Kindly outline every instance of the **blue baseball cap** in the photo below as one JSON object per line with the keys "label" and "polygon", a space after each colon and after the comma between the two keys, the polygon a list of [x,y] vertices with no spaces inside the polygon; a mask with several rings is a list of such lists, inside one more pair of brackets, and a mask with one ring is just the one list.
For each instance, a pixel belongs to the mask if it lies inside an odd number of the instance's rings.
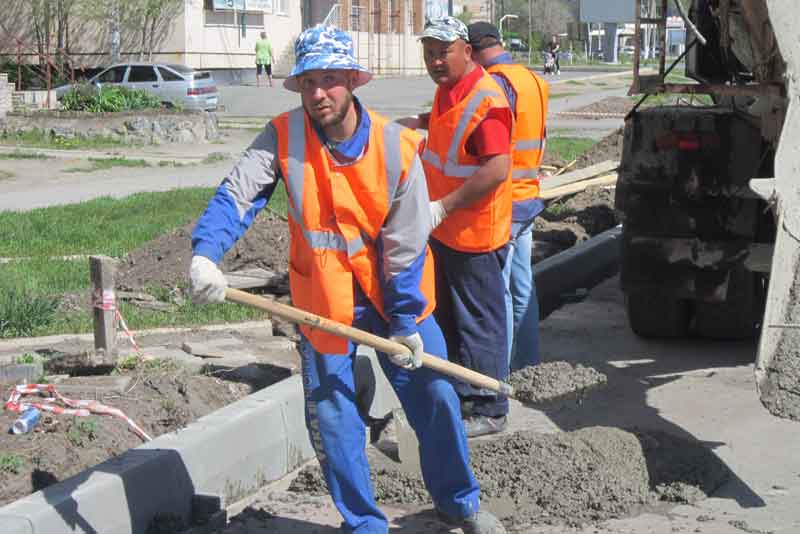
{"label": "blue baseball cap", "polygon": [[372,73],[357,63],[354,57],[352,38],[345,32],[336,27],[320,25],[303,31],[297,38],[294,45],[296,61],[292,71],[283,84],[285,88],[295,92],[300,92],[296,77],[304,72],[312,70],[350,70],[358,72],[356,87],[366,84],[372,77]]}

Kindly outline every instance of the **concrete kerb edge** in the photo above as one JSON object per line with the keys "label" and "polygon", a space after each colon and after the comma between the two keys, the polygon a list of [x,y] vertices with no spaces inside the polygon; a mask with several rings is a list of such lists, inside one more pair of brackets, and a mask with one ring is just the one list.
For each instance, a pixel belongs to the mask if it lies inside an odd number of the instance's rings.
{"label": "concrete kerb edge", "polygon": [[[94,334],[88,333],[86,334],[64,334],[30,338],[15,338],[8,340],[0,341],[0,352],[4,352],[39,346],[46,346],[62,342],[79,341],[88,342],[94,340]],[[156,334],[167,334],[191,332],[212,332],[228,330],[241,330],[263,328],[265,320],[236,323],[215,324],[203,326],[181,327],[168,327],[134,331],[133,335],[138,336]],[[120,340],[124,339],[120,334]]]}
{"label": "concrete kerb edge", "polygon": [[92,531],[107,534],[143,534],[156,513],[178,514],[189,524],[193,495],[220,495],[225,503],[240,499],[267,483],[283,477],[314,455],[305,428],[303,388],[300,375],[295,375],[199,419],[180,431],[166,434],[50,487],[0,508],[0,531],[4,534],[50,534],[54,532]]}

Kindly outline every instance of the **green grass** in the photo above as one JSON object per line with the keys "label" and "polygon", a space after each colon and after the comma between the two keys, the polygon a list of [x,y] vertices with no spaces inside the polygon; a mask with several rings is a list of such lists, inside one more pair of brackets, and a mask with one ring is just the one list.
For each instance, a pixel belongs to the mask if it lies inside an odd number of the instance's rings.
{"label": "green grass", "polygon": [[104,254],[119,257],[145,242],[170,229],[184,224],[201,213],[214,191],[210,188],[188,188],[159,193],[139,193],[122,199],[102,198],[76,204],[38,209],[22,213],[14,212],[0,212],[0,256],[5,257],[55,256],[77,254]]}
{"label": "green grass", "polygon": [[140,168],[151,166],[148,162],[142,159],[130,159],[123,157],[113,157],[109,158],[88,158],[89,163],[89,167],[75,167],[69,168],[64,171],[72,173],[83,172],[85,173],[106,170],[116,167]]}
{"label": "green grass", "polygon": [[208,164],[217,163],[229,159],[229,156],[226,154],[218,152],[212,152],[205,157],[202,162],[204,164]]}
{"label": "green grass", "polygon": [[[39,209],[28,212],[0,212],[0,257],[29,258],[0,265],[0,338],[92,332],[92,318],[90,313],[66,313],[57,307],[58,299],[65,293],[89,293],[90,284],[88,260],[51,260],[52,256],[75,254],[103,254],[120,257],[159,235],[184,224],[201,214],[214,192],[213,188],[193,188],[157,193],[143,193],[120,199],[104,198],[77,204]],[[187,300],[174,312],[161,312],[142,309],[125,302],[120,303],[120,310],[129,326],[135,330],[162,326],[190,326],[223,322],[237,322],[265,317],[262,312],[233,304],[197,306]],[[276,189],[269,204],[270,209],[284,216],[287,212],[287,198],[282,182]],[[148,293],[167,301],[168,295],[164,288],[149,288]]]}
{"label": "green grass", "polygon": [[14,174],[8,171],[6,171],[0,170],[0,181],[12,178]]}
{"label": "green grass", "polygon": [[569,80],[564,83],[566,83],[572,85],[583,86],[584,84],[582,81],[578,80]]}
{"label": "green grass", "polygon": [[0,472],[7,473],[11,473],[16,474],[20,472],[24,464],[24,460],[20,456],[12,454],[4,454],[0,456]]}
{"label": "green grass", "polygon": [[35,159],[39,160],[52,158],[45,154],[34,152],[16,150],[10,153],[0,153],[0,159]]}
{"label": "green grass", "polygon": [[564,93],[555,93],[550,95],[550,100],[569,97],[579,95],[583,93],[573,92],[566,92]]}
{"label": "green grass", "polygon": [[126,146],[128,147],[134,145],[109,137],[97,136],[86,138],[75,138],[53,137],[50,133],[43,130],[32,130],[24,132],[8,135],[4,135],[0,136],[0,144],[13,145],[21,145],[40,148],[69,149],[84,149],[107,148]]}
{"label": "green grass", "polygon": [[548,137],[546,144],[546,151],[552,155],[567,162],[571,161],[594,145],[597,142],[591,139],[571,137]]}

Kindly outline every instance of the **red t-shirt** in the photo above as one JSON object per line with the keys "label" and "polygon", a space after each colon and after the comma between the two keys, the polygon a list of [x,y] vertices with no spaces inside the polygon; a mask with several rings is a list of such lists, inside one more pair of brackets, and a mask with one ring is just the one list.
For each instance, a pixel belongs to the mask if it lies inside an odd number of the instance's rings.
{"label": "red t-shirt", "polygon": [[[510,154],[510,136],[512,121],[512,115],[509,108],[492,108],[485,119],[480,123],[467,141],[466,149],[468,153],[480,159],[501,154]],[[442,88],[440,92],[439,107],[438,114],[443,114],[467,96],[484,73],[481,67],[477,67],[452,87],[448,89]]]}

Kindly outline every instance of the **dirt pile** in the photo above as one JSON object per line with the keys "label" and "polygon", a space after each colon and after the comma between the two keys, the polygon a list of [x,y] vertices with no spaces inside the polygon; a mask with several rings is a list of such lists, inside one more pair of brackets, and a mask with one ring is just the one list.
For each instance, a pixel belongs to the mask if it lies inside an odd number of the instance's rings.
{"label": "dirt pile", "polygon": [[[471,443],[471,463],[482,488],[482,501],[486,507],[498,515],[508,527],[521,527],[534,524],[557,524],[578,525],[626,515],[658,501],[694,502],[720,486],[728,474],[724,465],[710,452],[701,445],[658,432],[628,431],[605,427],[591,427],[565,433],[545,434],[526,432],[503,435],[494,440]],[[373,465],[372,478],[377,501],[382,504],[415,505],[429,504],[430,500],[419,475],[403,472],[399,466]],[[303,470],[289,489],[295,492],[313,495],[326,494],[326,487],[318,466],[312,466]]]}
{"label": "dirt pile", "polygon": [[[134,369],[122,370],[119,376],[71,378],[59,384],[65,389],[61,393],[71,399],[95,399],[121,410],[154,438],[162,434],[184,427],[190,422],[251,393],[255,388],[241,381],[227,381],[217,376],[194,375],[179,365],[163,360],[139,363]],[[67,478],[142,443],[141,439],[131,432],[125,422],[115,418],[100,416],[78,417],[42,414],[42,419],[33,432],[23,435],[0,433],[0,448],[8,458],[13,458],[16,468],[3,470],[3,483],[0,487],[0,506]],[[7,430],[18,415],[7,410],[0,413],[0,427]],[[101,386],[98,380],[114,381],[129,379],[120,389],[109,390]],[[9,391],[13,384],[0,384],[1,391]]]}
{"label": "dirt pile", "polygon": [[[150,287],[181,288],[188,286],[188,273],[192,255],[191,242],[191,233],[196,223],[195,221],[160,236],[131,252],[121,263],[117,278],[117,287],[121,289],[140,290]],[[248,231],[225,256],[221,269],[226,272],[244,268],[258,267],[280,273],[285,272],[288,268],[289,233],[286,221],[268,212],[262,211]]]}
{"label": "dirt pile", "polygon": [[508,381],[515,389],[515,398],[521,402],[530,403],[541,403],[573,396],[581,396],[587,390],[607,384],[607,376],[592,368],[583,366],[579,364],[574,366],[568,362],[558,361],[543,363],[539,365],[527,367],[511,374]]}
{"label": "dirt pile", "polygon": [[[596,185],[576,194],[553,200],[549,202],[546,209],[534,221],[534,235],[535,243],[533,255],[535,263],[569,248],[619,224],[619,220],[614,210],[614,201],[615,189]],[[578,158],[571,170],[575,170],[606,161],[619,161],[622,154],[623,129],[619,129],[605,137]],[[546,154],[544,163],[561,167],[569,163]],[[546,177],[542,183],[546,188]]]}
{"label": "dirt pile", "polygon": [[584,114],[586,118],[608,118],[603,115],[611,115],[624,117],[635,105],[638,100],[625,96],[612,96],[582,107],[571,109],[568,112],[571,117],[577,114]]}
{"label": "dirt pile", "polygon": [[574,195],[550,202],[547,208],[534,220],[534,263],[567,249],[619,224],[619,219],[614,210],[615,189],[598,186],[594,186]]}
{"label": "dirt pile", "polygon": [[[622,153],[623,129],[619,129],[609,134],[595,144],[588,150],[576,158],[576,162],[569,170],[576,170],[609,160],[614,161],[620,161]],[[569,162],[557,157],[550,152],[546,151],[543,161],[543,165],[549,165],[558,167],[562,167],[571,162]]]}

